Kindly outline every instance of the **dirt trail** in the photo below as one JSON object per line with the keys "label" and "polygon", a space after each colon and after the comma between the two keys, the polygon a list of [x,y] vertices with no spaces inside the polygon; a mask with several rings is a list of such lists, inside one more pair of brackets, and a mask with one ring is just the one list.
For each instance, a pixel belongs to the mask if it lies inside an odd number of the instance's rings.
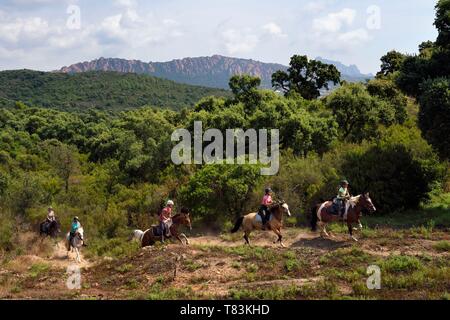
{"label": "dirt trail", "polygon": [[56,244],[53,253],[51,257],[48,261],[51,265],[56,266],[64,267],[66,268],[70,265],[76,265],[81,268],[85,269],[91,266],[94,263],[84,258],[82,250],[80,250],[80,254],[81,262],[76,262],[76,252],[67,252],[67,249],[65,245],[65,241],[61,241]]}
{"label": "dirt trail", "polygon": [[[13,299],[83,299],[87,298],[104,299],[190,298],[229,298],[234,294],[240,295],[255,292],[266,293],[269,298],[274,294],[284,294],[282,290],[299,290],[308,297],[319,298],[326,293],[325,281],[330,275],[327,270],[339,270],[340,274],[348,272],[345,278],[332,278],[340,295],[358,294],[353,287],[356,268],[365,268],[367,263],[387,259],[391,254],[417,256],[427,268],[442,268],[442,262],[450,258],[450,252],[435,249],[436,242],[450,239],[448,232],[436,231],[426,239],[409,232],[401,233],[388,229],[367,235],[355,233],[360,242],[353,242],[346,233],[335,233],[329,238],[322,238],[306,229],[288,228],[283,231],[285,249],[274,243],[278,236],[269,232],[257,232],[251,235],[252,250],[245,249],[242,233],[217,235],[211,234],[189,237],[191,246],[184,246],[177,243],[149,247],[121,258],[100,258],[85,259],[81,251],[82,261],[77,265],[74,252],[68,254],[63,241],[56,243],[48,239],[41,241],[27,234],[27,255],[19,256],[0,267],[0,279],[4,284],[0,288],[0,298]],[[69,290],[66,285],[68,266],[79,266],[82,270],[82,289]],[[447,280],[439,278],[443,271],[432,273],[445,287]],[[437,287],[428,293],[436,297],[443,288]],[[400,291],[391,297],[403,297]],[[365,278],[363,274],[360,281],[364,285]]]}

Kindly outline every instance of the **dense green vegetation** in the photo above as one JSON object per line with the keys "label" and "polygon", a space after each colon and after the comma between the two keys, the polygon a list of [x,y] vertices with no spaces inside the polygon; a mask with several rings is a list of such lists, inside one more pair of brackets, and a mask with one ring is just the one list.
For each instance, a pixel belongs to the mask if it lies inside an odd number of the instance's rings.
{"label": "dense green vegetation", "polygon": [[[428,79],[415,89],[407,85],[409,75],[416,77],[420,73],[411,69],[411,61],[430,63],[437,55],[441,58],[447,49],[439,44],[423,46],[423,55],[399,59],[397,54],[382,58],[383,69],[378,78],[363,84],[344,84],[325,98],[313,99],[321,85],[307,84],[307,95],[302,81],[289,83],[291,91],[284,96],[268,90],[258,90],[259,79],[245,75],[233,77],[230,81],[231,95],[223,97],[200,97],[220,91],[176,85],[144,76],[92,73],[75,75],[17,72],[18,81],[0,82],[6,99],[24,101],[0,109],[0,246],[11,251],[18,243],[13,231],[16,225],[34,225],[44,219],[47,206],[52,204],[66,229],[72,216],[79,215],[91,239],[98,242],[122,236],[131,227],[145,228],[151,223],[150,214],[155,214],[167,198],[175,199],[177,207],[190,206],[196,224],[205,223],[209,228],[226,226],[237,216],[257,208],[263,189],[270,184],[278,198],[287,200],[298,223],[304,223],[312,205],[320,199],[327,199],[335,195],[337,185],[342,178],[350,180],[352,195],[369,190],[378,209],[377,215],[386,216],[405,210],[416,210],[426,203],[431,196],[449,191],[448,159],[448,131],[449,73],[438,72],[438,77],[421,76]],[[172,146],[171,135],[176,128],[192,129],[195,121],[203,121],[203,129],[216,128],[223,131],[229,128],[280,129],[281,155],[280,171],[276,176],[264,177],[259,174],[260,165],[196,165],[174,166],[170,160]],[[179,111],[146,107],[114,113],[86,107],[85,101],[114,109],[123,109],[150,104],[151,92],[157,92],[160,102],[176,109],[187,104],[192,106]],[[310,61],[304,68],[316,69],[317,65]],[[78,100],[80,109],[68,111]],[[61,110],[41,108],[36,106],[54,107]],[[449,1],[440,1],[439,5],[447,5]],[[178,88],[173,94],[169,88]],[[93,78],[103,79],[92,83]]]}
{"label": "dense green vegetation", "polygon": [[227,91],[223,90],[180,84],[167,80],[145,75],[131,74],[124,74],[112,72],[92,72],[69,75],[62,73],[50,73],[25,70],[0,72],[0,106],[10,106],[15,101],[21,101],[30,105],[63,110],[83,110],[91,108],[97,108],[107,110],[124,110],[148,105],[176,110],[191,106],[203,97],[212,95],[227,96]]}

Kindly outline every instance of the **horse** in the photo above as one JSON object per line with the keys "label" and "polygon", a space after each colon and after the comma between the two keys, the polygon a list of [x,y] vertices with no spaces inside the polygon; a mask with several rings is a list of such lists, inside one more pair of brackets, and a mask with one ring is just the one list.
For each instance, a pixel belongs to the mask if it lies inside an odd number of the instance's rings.
{"label": "horse", "polygon": [[84,229],[80,227],[72,238],[69,242],[70,237],[70,233],[67,233],[67,240],[66,244],[68,252],[72,249],[72,251],[75,250],[76,254],[76,261],[81,264],[80,248],[85,245],[84,244]]}
{"label": "horse", "polygon": [[54,239],[56,238],[61,231],[60,229],[60,225],[59,221],[55,220],[49,221],[46,220],[40,224],[40,236],[44,235],[46,237],[48,236]]}
{"label": "horse", "polygon": [[[266,223],[267,229],[265,230],[272,230],[279,238],[273,243],[280,243],[281,247],[285,247],[282,241],[282,236],[281,232],[283,216],[285,212],[288,216],[292,216],[291,215],[288,204],[283,201],[273,205],[270,209],[270,220]],[[242,226],[244,231],[244,239],[246,244],[250,246],[249,237],[250,233],[255,230],[262,230],[263,226],[261,216],[257,213],[250,213],[246,215],[239,218],[236,222],[234,227],[231,231],[231,233],[236,233]]]}
{"label": "horse", "polygon": [[368,191],[362,194],[351,198],[347,202],[344,216],[342,219],[339,214],[335,215],[330,213],[329,209],[333,206],[333,201],[328,201],[318,204],[312,208],[311,229],[316,232],[317,228],[318,224],[321,229],[321,236],[329,236],[326,230],[326,225],[331,222],[342,220],[347,222],[350,238],[355,241],[359,241],[353,235],[353,224],[358,222],[361,229],[363,228],[360,222],[361,213],[364,209],[371,213],[375,212],[376,209],[371,200]]}
{"label": "horse", "polygon": [[[185,234],[179,232],[178,230],[179,226],[183,225],[188,226],[192,231],[192,228],[189,211],[183,207],[180,214],[176,214],[176,215],[172,217],[172,224],[170,227],[170,232],[171,236],[169,238],[175,237],[179,241],[184,245],[189,245],[189,241]],[[145,247],[154,245],[157,241],[162,241],[162,235],[157,235],[158,226],[154,225],[149,229],[145,231],[141,241],[141,246]],[[185,243],[183,243],[182,236],[185,240]]]}
{"label": "horse", "polygon": [[134,230],[128,239],[128,241],[130,241],[135,240],[140,242],[141,243],[142,243],[142,239],[145,233],[144,231],[140,230],[136,229],[138,230]]}

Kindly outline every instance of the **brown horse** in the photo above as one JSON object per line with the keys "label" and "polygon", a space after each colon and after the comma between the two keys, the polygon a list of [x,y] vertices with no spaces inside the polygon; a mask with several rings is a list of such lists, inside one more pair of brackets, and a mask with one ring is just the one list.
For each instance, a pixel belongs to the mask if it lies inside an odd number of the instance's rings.
{"label": "brown horse", "polygon": [[[278,236],[278,240],[273,243],[279,242],[282,247],[284,247],[282,240],[282,236],[281,232],[283,216],[285,212],[289,216],[291,216],[288,205],[284,202],[279,202],[281,203],[274,204],[270,209],[271,214],[270,219],[267,223],[267,230],[271,230]],[[254,230],[262,230],[262,221],[260,215],[257,213],[252,213],[239,218],[235,224],[234,228],[231,231],[231,233],[235,233],[239,230],[242,224],[244,231],[244,237],[246,244],[250,245],[249,238],[250,233]]]}
{"label": "brown horse", "polygon": [[[189,245],[189,241],[185,234],[179,232],[178,228],[182,225],[188,226],[192,231],[192,227],[190,218],[190,214],[187,209],[182,208],[181,213],[172,217],[172,224],[170,228],[170,232],[171,236],[170,238],[174,237],[183,244]],[[154,234],[156,234],[157,226],[152,226],[151,228],[145,231],[142,237],[141,246],[145,247],[154,245],[157,241],[162,241],[162,236],[158,236]],[[184,244],[182,238],[186,239]]]}
{"label": "brown horse", "polygon": [[371,200],[368,192],[355,197],[351,197],[347,202],[345,210],[346,211],[342,219],[339,214],[335,215],[329,212],[334,202],[329,201],[316,205],[312,210],[311,226],[313,231],[317,230],[317,225],[319,225],[321,229],[321,236],[329,236],[325,228],[327,223],[343,220],[341,221],[346,221],[351,239],[358,241],[353,235],[353,224],[357,222],[362,229],[362,226],[360,222],[361,212],[365,209],[372,213],[376,211],[376,209]]}

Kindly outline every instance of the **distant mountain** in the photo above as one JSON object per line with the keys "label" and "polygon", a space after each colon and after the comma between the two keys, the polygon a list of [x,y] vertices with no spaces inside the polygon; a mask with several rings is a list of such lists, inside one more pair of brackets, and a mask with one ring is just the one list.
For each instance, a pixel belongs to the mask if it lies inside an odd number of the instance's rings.
{"label": "distant mountain", "polygon": [[155,77],[130,73],[105,72],[95,71],[70,75],[71,74],[41,72],[26,70],[17,70],[0,72],[0,107],[14,105],[14,101],[21,101],[29,105],[66,110],[92,108],[98,108],[112,110],[122,110],[140,107],[146,105],[168,108],[176,110],[186,107],[191,107],[203,97],[208,96],[229,96],[229,91],[213,88],[209,88],[177,83],[172,81]]}
{"label": "distant mountain", "polygon": [[338,61],[329,60],[321,57],[317,57],[316,60],[320,61],[327,64],[331,64],[335,65],[338,70],[340,71],[343,76],[343,79],[349,81],[353,82],[364,81],[364,80],[373,78],[375,76],[372,74],[363,74],[356,65],[351,65],[349,66],[345,65]]}
{"label": "distant mountain", "polygon": [[[269,63],[265,63],[253,60],[233,58],[217,55],[209,57],[186,58],[179,60],[174,60],[167,62],[150,62],[148,63],[137,60],[129,60],[114,58],[102,58],[88,62],[78,63],[67,67],[63,67],[60,72],[71,74],[90,71],[112,71],[126,73],[148,74],[154,76],[188,84],[227,89],[229,80],[234,74],[249,74],[255,76],[259,76],[262,80],[262,87],[267,88],[271,88],[271,80],[272,74],[279,70],[285,70],[289,67],[279,64]],[[364,80],[367,76],[360,73],[356,66],[345,66],[339,62],[333,62],[341,72],[344,80],[351,81],[359,81]]]}

